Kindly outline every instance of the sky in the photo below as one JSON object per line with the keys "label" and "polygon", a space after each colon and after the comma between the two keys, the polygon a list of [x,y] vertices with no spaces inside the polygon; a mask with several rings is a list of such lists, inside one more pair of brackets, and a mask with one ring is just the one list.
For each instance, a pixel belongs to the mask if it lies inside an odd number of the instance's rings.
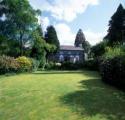
{"label": "sky", "polygon": [[124,7],[125,7],[125,0],[29,0],[34,9],[39,9],[43,12],[42,13],[41,17],[39,17],[39,23],[42,25],[43,31],[46,31],[46,27],[50,25],[53,25],[55,28],[57,32],[58,38],[60,42],[61,45],[74,45],[75,38],[77,33],[79,29],[82,29],[87,41],[92,45],[94,45],[100,42],[107,33],[108,27],[108,23],[111,17],[117,9],[117,8],[121,2]]}

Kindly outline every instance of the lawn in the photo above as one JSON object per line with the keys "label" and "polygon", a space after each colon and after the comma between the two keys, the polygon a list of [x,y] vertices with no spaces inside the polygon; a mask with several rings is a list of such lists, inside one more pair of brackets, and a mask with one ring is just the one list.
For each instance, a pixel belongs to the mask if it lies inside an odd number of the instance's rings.
{"label": "lawn", "polygon": [[87,71],[66,71],[60,72],[53,71],[49,72],[38,72],[30,74],[24,74],[8,76],[0,76],[0,120],[125,120],[125,93],[118,90],[101,82],[99,75],[95,72]]}

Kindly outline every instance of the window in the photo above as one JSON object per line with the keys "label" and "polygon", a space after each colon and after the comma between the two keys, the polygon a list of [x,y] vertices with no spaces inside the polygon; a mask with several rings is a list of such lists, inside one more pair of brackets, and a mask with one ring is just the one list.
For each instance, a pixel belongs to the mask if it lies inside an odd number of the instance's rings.
{"label": "window", "polygon": [[76,62],[79,61],[79,56],[77,54],[76,58]]}
{"label": "window", "polygon": [[60,62],[63,62],[64,60],[64,56],[62,55],[61,54],[59,58]]}
{"label": "window", "polygon": [[71,52],[68,52],[68,54],[71,54]]}

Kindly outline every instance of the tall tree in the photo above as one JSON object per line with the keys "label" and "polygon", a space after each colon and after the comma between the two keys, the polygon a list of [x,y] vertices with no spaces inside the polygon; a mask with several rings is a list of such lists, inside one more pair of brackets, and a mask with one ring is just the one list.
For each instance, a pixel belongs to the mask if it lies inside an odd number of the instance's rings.
{"label": "tall tree", "polygon": [[[15,40],[9,40],[5,37],[4,36],[0,36],[0,55],[6,55],[14,57],[12,56],[16,57],[19,56],[20,51],[19,46],[19,42]],[[12,43],[12,41],[13,41],[13,42]]]}
{"label": "tall tree", "polygon": [[3,15],[7,18],[4,21],[0,20],[0,35],[5,36],[9,39],[18,40],[20,44],[21,54],[20,52],[21,56],[23,53],[23,49],[25,45],[25,41],[26,43],[29,39],[31,35],[33,30],[36,29],[37,24],[38,26],[38,21],[37,16],[40,11],[37,11],[32,8],[28,0],[2,0],[0,3],[0,16],[4,16]]}
{"label": "tall tree", "polygon": [[48,59],[47,57],[48,53],[51,53],[55,51],[56,49],[55,45],[50,45],[52,44],[46,43],[46,42],[43,38],[43,33],[41,27],[42,26],[38,26],[38,28],[34,31],[32,35],[33,39],[33,44],[30,56],[33,58],[34,58],[40,62],[40,67],[44,68],[46,63]]}
{"label": "tall tree", "polygon": [[83,29],[79,29],[79,30],[76,36],[74,45],[77,47],[83,47],[85,52],[88,53],[90,51],[90,47],[91,47],[90,43],[87,41],[86,40],[85,36],[82,30]]}
{"label": "tall tree", "polygon": [[33,45],[32,49],[31,56],[32,57],[40,61],[43,59],[46,59],[44,58],[45,50],[46,43],[41,36],[39,29],[36,29],[33,33],[32,35],[33,39]]}
{"label": "tall tree", "polygon": [[83,32],[82,29],[79,29],[79,30],[76,36],[74,45],[77,47],[81,47],[81,46],[85,41],[86,40]]}
{"label": "tall tree", "polygon": [[48,28],[47,26],[47,32],[45,34],[45,39],[47,43],[55,45],[57,49],[55,50],[58,51],[60,47],[60,45],[57,35],[55,28],[53,26],[49,26]]}
{"label": "tall tree", "polygon": [[107,37],[106,35],[105,39],[109,39],[108,40],[111,45],[115,43],[119,43],[117,42],[122,43],[123,41],[123,32],[125,29],[124,24],[123,26],[124,22],[125,14],[125,10],[122,5],[123,4],[120,4],[117,10],[111,18],[111,20],[109,22],[109,27]]}

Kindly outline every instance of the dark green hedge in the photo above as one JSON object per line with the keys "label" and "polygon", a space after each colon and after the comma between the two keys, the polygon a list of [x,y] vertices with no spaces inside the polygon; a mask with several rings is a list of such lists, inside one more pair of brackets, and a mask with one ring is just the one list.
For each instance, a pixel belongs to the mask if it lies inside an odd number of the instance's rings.
{"label": "dark green hedge", "polygon": [[97,58],[95,59],[84,61],[83,65],[83,69],[93,70],[98,71],[99,71],[99,64],[101,60],[100,58]]}
{"label": "dark green hedge", "polygon": [[100,70],[102,78],[103,81],[112,85],[114,85],[118,87],[123,89],[124,88],[125,90],[125,56],[117,56],[117,57],[106,59],[101,62],[100,66]]}

